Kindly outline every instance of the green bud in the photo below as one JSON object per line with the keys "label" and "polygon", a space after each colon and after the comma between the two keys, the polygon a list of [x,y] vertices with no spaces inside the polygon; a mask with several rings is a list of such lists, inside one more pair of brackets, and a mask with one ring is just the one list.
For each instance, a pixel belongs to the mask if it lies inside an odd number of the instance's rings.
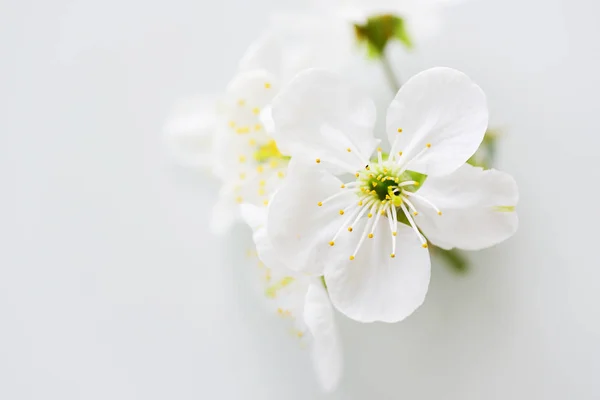
{"label": "green bud", "polygon": [[412,41],[406,29],[406,25],[403,19],[394,15],[381,15],[371,17],[367,19],[366,23],[354,25],[355,32],[358,42],[367,46],[369,57],[377,59],[382,56],[390,40],[398,40],[408,49],[412,49],[413,45]]}

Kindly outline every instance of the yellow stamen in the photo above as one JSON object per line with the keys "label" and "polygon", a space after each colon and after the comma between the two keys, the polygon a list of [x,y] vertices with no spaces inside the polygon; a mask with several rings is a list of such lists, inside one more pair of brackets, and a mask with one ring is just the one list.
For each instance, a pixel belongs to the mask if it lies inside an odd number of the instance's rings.
{"label": "yellow stamen", "polygon": [[371,233],[369,233],[368,235],[368,239],[369,237],[370,239],[374,237],[375,236]]}
{"label": "yellow stamen", "polygon": [[316,163],[320,163],[322,161],[318,158],[314,161],[316,161]]}

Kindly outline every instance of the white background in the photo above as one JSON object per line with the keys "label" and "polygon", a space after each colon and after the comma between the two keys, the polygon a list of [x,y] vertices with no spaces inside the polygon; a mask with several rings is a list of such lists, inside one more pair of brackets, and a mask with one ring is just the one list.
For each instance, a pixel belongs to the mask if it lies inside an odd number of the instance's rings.
{"label": "white background", "polygon": [[[132,0],[3,0],[0,4],[0,367],[0,399],[321,399],[306,352],[264,308],[249,282],[252,266],[242,253],[249,245],[245,228],[226,238],[213,237],[206,228],[218,185],[203,176],[174,167],[165,154],[160,130],[175,100],[199,92],[217,92],[224,88],[246,46],[259,34],[271,8],[293,4],[291,0],[152,1]],[[519,232],[504,244],[472,256],[473,272],[464,278],[435,265],[426,304],[404,323],[361,325],[339,317],[346,354],[345,377],[338,392],[327,398],[348,399],[600,399],[600,272],[598,166],[600,99],[599,4],[594,0],[497,0],[466,3],[447,12],[443,32],[411,54],[394,53],[394,62],[403,78],[430,66],[447,65],[466,71],[488,93],[494,125],[506,132],[500,148],[500,167],[516,176],[521,192]],[[385,82],[374,65],[373,87]],[[392,94],[381,88],[378,99],[383,105]]]}

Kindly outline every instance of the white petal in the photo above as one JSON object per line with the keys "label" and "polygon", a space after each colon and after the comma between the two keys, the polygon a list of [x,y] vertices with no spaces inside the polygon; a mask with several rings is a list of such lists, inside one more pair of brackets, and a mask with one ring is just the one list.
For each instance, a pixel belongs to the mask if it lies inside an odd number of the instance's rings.
{"label": "white petal", "polygon": [[273,197],[268,208],[267,231],[270,240],[280,257],[286,260],[286,264],[290,269],[318,275],[322,274],[326,264],[329,247],[329,243],[343,222],[343,216],[339,215],[339,210],[343,209],[354,201],[354,193],[347,191],[348,195],[342,195],[318,207],[318,203],[323,201],[332,195],[344,190],[340,188],[341,182],[332,175],[321,169],[306,166],[299,162],[292,161],[288,170],[288,177]]}
{"label": "white petal", "polygon": [[304,311],[304,319],[307,327],[313,338],[311,353],[315,370],[320,383],[324,390],[331,392],[337,387],[342,373],[343,362],[341,344],[334,316],[334,311],[328,296],[327,292],[322,283],[317,281],[309,286],[306,296]]}
{"label": "white petal", "polygon": [[275,35],[271,32],[266,32],[248,48],[238,67],[240,72],[246,72],[254,70],[265,70],[272,74],[279,76],[281,71],[281,66],[282,58],[281,47]]}
{"label": "white petal", "polygon": [[280,269],[285,268],[285,260],[279,259],[278,254],[274,249],[268,237],[266,228],[267,214],[267,208],[253,205],[251,204],[240,204],[240,213],[245,222],[250,226],[253,231],[253,239],[256,246],[256,250],[258,254],[258,258],[269,268],[273,268]]}
{"label": "white petal", "polygon": [[305,162],[314,163],[317,158],[321,160],[320,166],[326,168],[334,173],[353,172],[364,167],[378,141],[372,136],[376,115],[375,106],[371,100],[362,96],[344,82],[340,76],[329,71],[312,69],[298,74],[280,93],[274,100],[272,114],[275,125],[275,138],[281,151]]}
{"label": "white petal", "polygon": [[211,150],[213,135],[216,129],[217,119],[216,99],[212,96],[197,96],[182,101],[176,104],[164,127],[167,143],[170,152],[174,159],[183,165],[191,167],[208,168],[211,162]]}
{"label": "white petal", "polygon": [[[488,124],[488,112],[485,94],[471,79],[461,72],[448,68],[433,68],[417,74],[402,87],[389,107],[387,117],[387,131],[390,142],[397,141],[393,149],[404,152],[403,159],[410,160],[416,156],[430,143],[431,147],[410,163],[409,169],[431,175],[443,175],[451,173],[467,161],[477,149],[483,139]],[[402,132],[398,133],[399,128]]]}
{"label": "white petal", "polygon": [[505,240],[514,234],[518,226],[518,218],[514,208],[518,201],[518,189],[515,181],[510,175],[496,170],[486,170],[466,164],[450,175],[442,177],[429,177],[417,193],[436,205],[442,212],[441,217],[425,203],[417,199],[413,201],[419,212],[416,222],[432,243],[447,250],[454,247],[469,250],[476,250],[492,246]]}
{"label": "white petal", "polygon": [[[391,259],[392,238],[387,221],[380,221],[372,239],[366,239],[354,260],[350,261],[347,254],[342,258],[331,262],[325,270],[325,279],[331,300],[336,308],[350,318],[360,322],[371,322],[375,321],[396,322],[408,317],[422,304],[428,289],[430,277],[430,260],[428,250],[423,248],[414,231],[404,224],[398,224],[396,240],[396,257]],[[365,219],[349,235],[356,235],[364,229]]]}

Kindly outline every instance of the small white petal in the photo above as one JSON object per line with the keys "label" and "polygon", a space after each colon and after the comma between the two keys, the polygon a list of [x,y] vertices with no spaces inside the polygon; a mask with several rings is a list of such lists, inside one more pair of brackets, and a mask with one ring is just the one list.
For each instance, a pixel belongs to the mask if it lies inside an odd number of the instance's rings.
{"label": "small white petal", "polygon": [[267,214],[267,208],[253,205],[251,204],[240,204],[240,213],[245,222],[250,226],[253,231],[253,240],[256,246],[258,257],[267,267],[272,268],[281,269],[285,267],[285,260],[279,259],[268,237],[266,228]]}
{"label": "small white petal", "polygon": [[337,387],[342,374],[343,364],[341,342],[335,321],[334,312],[326,290],[321,282],[317,280],[309,286],[305,301],[304,312],[304,319],[307,327],[313,338],[311,353],[315,370],[320,383],[324,390],[331,392]]}
{"label": "small white petal", "polygon": [[176,104],[164,127],[167,144],[174,159],[185,166],[203,168],[208,168],[211,163],[211,149],[213,137],[217,123],[217,110],[215,97],[209,96],[197,96],[182,101]]}
{"label": "small white petal", "polygon": [[430,144],[430,147],[409,164],[409,169],[431,175],[443,175],[451,173],[467,161],[476,151],[483,139],[488,124],[488,114],[486,98],[481,88],[463,73],[453,69],[437,67],[424,71],[411,78],[400,90],[388,109],[387,120],[387,131],[390,142],[396,142],[394,149],[404,153],[402,157],[407,160],[411,160]]}
{"label": "small white petal", "polygon": [[415,221],[433,244],[446,249],[455,247],[467,250],[476,250],[492,246],[505,240],[516,232],[518,225],[518,217],[514,209],[518,201],[518,189],[515,181],[510,175],[496,170],[486,170],[466,164],[450,175],[442,177],[429,177],[417,194],[425,198],[437,206],[443,215],[439,215],[425,203],[416,199],[411,199],[420,212]]}
{"label": "small white petal", "polygon": [[[279,258],[287,260],[286,264],[290,269],[318,275],[322,274],[326,264],[329,247],[329,243],[342,223],[343,217],[339,215],[339,210],[343,209],[352,202],[346,194],[325,203],[321,206],[317,205],[332,195],[340,192],[341,181],[325,171],[305,165],[300,162],[291,161],[288,171],[288,177],[275,194],[269,204],[267,224],[267,230],[269,238]],[[356,196],[348,191],[348,196]]]}
{"label": "small white petal", "polygon": [[375,106],[371,100],[359,94],[338,75],[329,71],[313,69],[298,74],[281,92],[274,100],[272,114],[275,125],[274,136],[281,150],[299,160],[312,163],[319,158],[321,166],[334,173],[353,172],[364,167],[378,142],[373,136],[376,113]]}
{"label": "small white petal", "polygon": [[[396,322],[404,319],[414,312],[424,301],[428,288],[430,277],[430,261],[428,249],[423,248],[413,229],[403,224],[398,224],[396,240],[396,256],[391,259],[392,239],[388,223],[384,220],[374,232],[374,239],[366,239],[353,261],[346,255],[330,262],[325,271],[325,278],[331,300],[336,308],[350,318],[360,322],[371,322],[375,321]],[[355,235],[364,229],[365,219],[350,234]],[[351,246],[340,244],[346,248]]]}
{"label": "small white petal", "polygon": [[277,38],[273,32],[265,32],[260,38],[251,44],[240,62],[238,67],[240,72],[246,72],[254,70],[265,70],[272,74],[279,76],[281,71],[282,54],[282,50]]}

